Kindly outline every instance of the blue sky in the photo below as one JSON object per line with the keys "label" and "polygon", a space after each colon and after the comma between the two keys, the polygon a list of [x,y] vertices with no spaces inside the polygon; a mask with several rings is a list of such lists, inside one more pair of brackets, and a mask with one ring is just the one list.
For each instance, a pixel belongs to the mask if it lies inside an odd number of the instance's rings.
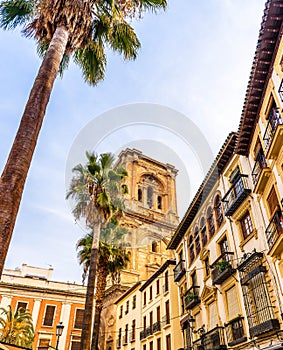
{"label": "blue sky", "polygon": [[[181,169],[180,175],[183,180],[178,180],[179,196],[179,215],[182,216],[204,175],[203,158],[196,153],[197,145],[193,141],[189,146],[181,135],[183,115],[195,125],[187,136],[187,142],[198,130],[214,156],[230,131],[237,131],[264,7],[265,0],[168,0],[168,10],[157,14],[145,14],[143,19],[132,23],[143,45],[135,62],[125,62],[117,55],[109,55],[105,80],[93,89],[84,83],[77,67],[72,64],[62,79],[56,81],[29,174],[6,264],[6,268],[15,268],[23,263],[45,267],[52,265],[54,269],[54,279],[81,282],[81,270],[76,260],[75,243],[85,232],[75,224],[68,204],[65,200],[66,187],[65,182],[66,164],[75,140],[85,128],[91,127],[94,133],[99,135],[99,142],[92,147],[99,150],[116,152],[123,147],[135,147],[163,162],[168,162]],[[2,171],[32,84],[40,64],[33,40],[26,40],[18,31],[6,32],[0,31],[1,54],[0,59],[1,80],[0,89],[0,167]],[[116,110],[131,112],[136,103],[163,106],[169,110],[175,110],[177,117],[167,131],[159,114],[159,125],[154,125],[154,115],[151,122],[140,114],[128,114],[129,119],[133,118],[132,125],[122,125],[117,130],[120,120]],[[115,130],[111,128],[111,124],[117,125]],[[170,116],[164,118],[169,122]]]}

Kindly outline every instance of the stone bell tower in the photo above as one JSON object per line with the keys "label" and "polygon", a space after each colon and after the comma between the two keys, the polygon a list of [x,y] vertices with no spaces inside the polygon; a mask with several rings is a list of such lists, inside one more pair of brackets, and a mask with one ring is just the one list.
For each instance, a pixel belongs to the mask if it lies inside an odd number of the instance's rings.
{"label": "stone bell tower", "polygon": [[166,260],[169,258],[171,253],[166,250],[166,246],[175,230],[178,223],[176,196],[176,179],[177,171],[175,167],[169,164],[164,164],[145,155],[140,151],[128,148],[119,154],[118,163],[127,170],[128,176],[126,181],[129,191],[125,202],[126,210],[123,224],[128,228],[129,232],[127,239],[131,256],[131,261],[127,269],[122,275],[121,283],[131,283],[149,278],[162,264]]}
{"label": "stone bell tower", "polygon": [[101,350],[115,349],[114,341],[116,337],[116,307],[115,302],[120,295],[139,281],[146,281],[167,259],[171,257],[172,252],[165,249],[178,224],[176,196],[176,179],[177,171],[175,167],[169,164],[164,164],[145,155],[140,151],[128,148],[119,154],[117,163],[127,170],[128,175],[126,182],[129,191],[125,201],[126,210],[123,218],[121,224],[129,230],[126,236],[127,250],[130,256],[130,261],[126,269],[121,272],[119,283],[110,287],[107,291],[104,301],[104,305],[101,316],[100,336],[99,341]]}

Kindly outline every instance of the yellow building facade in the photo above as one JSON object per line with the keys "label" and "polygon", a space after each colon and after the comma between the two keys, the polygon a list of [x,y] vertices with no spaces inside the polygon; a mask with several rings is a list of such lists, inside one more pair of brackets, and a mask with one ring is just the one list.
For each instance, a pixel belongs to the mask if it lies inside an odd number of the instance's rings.
{"label": "yellow building facade", "polygon": [[180,311],[181,315],[180,322],[183,332],[183,349],[203,350],[244,349],[283,349],[283,278],[283,219],[282,215],[283,195],[283,112],[283,43],[282,36],[283,0],[268,0],[266,5],[238,132],[228,137],[167,247],[175,251],[177,263],[175,271],[175,281],[179,289]]}

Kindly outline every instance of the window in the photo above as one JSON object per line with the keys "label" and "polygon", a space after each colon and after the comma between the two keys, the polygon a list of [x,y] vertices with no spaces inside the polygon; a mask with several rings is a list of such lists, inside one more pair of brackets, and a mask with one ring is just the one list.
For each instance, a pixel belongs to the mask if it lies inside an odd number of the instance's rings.
{"label": "window", "polygon": [[202,243],[202,247],[204,247],[207,243],[207,234],[205,218],[203,216],[200,221],[201,238]]}
{"label": "window", "polygon": [[204,261],[205,269],[205,275],[208,276],[210,275],[210,270],[209,259],[207,256]]}
{"label": "window", "polygon": [[53,321],[55,312],[55,306],[53,305],[47,305],[45,310],[45,314],[43,322],[44,327],[45,326],[51,326],[53,325]]}
{"label": "window", "polygon": [[157,198],[157,207],[158,209],[162,209],[162,198],[163,197],[159,196]]}
{"label": "window", "polygon": [[153,205],[153,191],[152,187],[148,187],[147,190],[147,203],[149,208],[151,209]]}
{"label": "window", "polygon": [[237,317],[240,313],[236,288],[236,286],[232,286],[229,290],[226,291],[226,298],[228,314],[228,320],[232,320],[232,319]]}
{"label": "window", "polygon": [[156,309],[156,316],[157,322],[160,322],[161,318],[160,315],[161,315],[160,311],[160,307],[159,305]]}
{"label": "window", "polygon": [[21,308],[22,310],[20,311],[25,311],[27,309],[28,305],[28,303],[26,302],[19,302],[18,301],[16,311],[18,312]]}
{"label": "window", "polygon": [[71,349],[69,350],[80,350],[80,343],[81,339],[80,336],[72,336],[71,347]]}
{"label": "window", "polygon": [[223,214],[221,200],[220,195],[216,195],[214,205],[215,214],[217,226],[219,228],[221,225],[223,221]]}
{"label": "window", "polygon": [[136,295],[133,296],[132,305],[132,309],[135,309],[136,307]]}
{"label": "window", "polygon": [[166,350],[171,350],[171,335],[169,334],[167,335],[166,336]]}
{"label": "window", "polygon": [[253,227],[251,217],[249,212],[245,212],[247,213],[240,219],[241,228],[244,239],[248,237],[253,231]]}
{"label": "window", "polygon": [[165,283],[164,290],[166,293],[169,289],[169,275],[167,270],[165,273]]}
{"label": "window", "polygon": [[118,337],[117,344],[117,348],[120,348],[121,346],[122,340],[121,342],[122,336],[122,328],[119,328]]}
{"label": "window", "polygon": [[146,290],[143,295],[143,305],[146,305]]}
{"label": "window", "polygon": [[143,329],[145,333],[146,330],[146,316],[144,316],[143,319]]}
{"label": "window", "polygon": [[191,275],[192,286],[197,286],[197,275],[195,270]]}
{"label": "window", "polygon": [[138,189],[138,201],[142,202],[142,190],[140,189]]}
{"label": "window", "polygon": [[227,238],[225,237],[224,239],[219,242],[219,245],[221,254],[225,253],[229,251]]}
{"label": "window", "polygon": [[216,306],[216,302],[213,302],[208,305],[208,310],[209,322],[208,327],[209,325],[209,330],[215,328],[218,322]]}
{"label": "window", "polygon": [[74,328],[78,329],[82,329],[83,323],[84,313],[84,309],[76,309],[75,320],[74,324]]}
{"label": "window", "polygon": [[156,284],[156,295],[159,295],[160,293],[160,281],[161,280],[157,279]]}
{"label": "window", "polygon": [[123,305],[120,306],[120,311],[119,318],[120,320],[123,316]]}
{"label": "window", "polygon": [[39,339],[38,350],[48,350],[49,348],[50,339]]}
{"label": "window", "polygon": [[153,350],[153,342],[152,340],[149,344],[149,349],[152,350]]}
{"label": "window", "polygon": [[125,327],[125,331],[124,344],[127,344],[128,342],[128,324],[126,324]]}
{"label": "window", "polygon": [[199,254],[200,252],[200,243],[199,234],[198,227],[195,227],[194,236],[195,240],[196,254]]}
{"label": "window", "polygon": [[126,302],[126,307],[125,314],[128,314],[129,310],[129,301]]}
{"label": "window", "polygon": [[150,327],[152,331],[153,321],[153,311],[151,311],[149,315],[150,321]]}
{"label": "window", "polygon": [[156,252],[155,253],[157,252],[158,245],[156,241],[153,241],[152,244],[152,252]]}
{"label": "window", "polygon": [[211,238],[214,235],[215,231],[214,221],[212,209],[210,206],[207,211],[207,219],[208,231]]}
{"label": "window", "polygon": [[143,345],[143,350],[146,350],[146,344]]}
{"label": "window", "polygon": [[278,209],[279,205],[278,200],[274,186],[273,186],[268,196],[267,201],[271,217],[272,216],[273,216],[276,210]]}
{"label": "window", "polygon": [[133,320],[132,323],[131,339],[131,341],[134,341],[135,340],[136,330],[136,320]]}
{"label": "window", "polygon": [[158,338],[157,341],[157,350],[161,350],[161,338]]}
{"label": "window", "polygon": [[190,262],[194,262],[193,261],[195,257],[194,246],[194,240],[192,234],[189,239],[189,250]]}
{"label": "window", "polygon": [[165,302],[165,314],[166,312],[165,322],[166,326],[168,324],[170,324],[170,309],[169,300]]}
{"label": "window", "polygon": [[152,294],[153,296],[152,290],[153,292],[152,286],[150,286],[149,291],[149,300],[152,300]]}

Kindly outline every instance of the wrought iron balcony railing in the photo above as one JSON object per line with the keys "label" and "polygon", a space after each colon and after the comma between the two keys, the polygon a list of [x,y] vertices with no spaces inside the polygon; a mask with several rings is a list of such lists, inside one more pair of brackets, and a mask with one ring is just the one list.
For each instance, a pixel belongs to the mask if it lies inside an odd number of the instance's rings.
{"label": "wrought iron balcony railing", "polygon": [[280,210],[275,213],[268,226],[266,229],[265,233],[267,241],[270,250],[272,248],[280,236],[282,233],[283,235],[283,216],[281,211]]}
{"label": "wrought iron balcony railing", "polygon": [[161,331],[161,321],[158,321],[154,323],[152,327],[153,331],[153,333],[155,333],[159,331]]}
{"label": "wrought iron balcony railing", "polygon": [[193,286],[187,290],[184,295],[183,298],[184,305],[187,310],[190,309],[191,309],[195,306],[200,303],[199,292],[199,286]]}
{"label": "wrought iron balcony railing", "polygon": [[140,340],[141,340],[145,338],[146,338],[146,329],[143,329],[140,333]]}
{"label": "wrought iron balcony railing", "polygon": [[235,273],[236,269],[234,267],[234,263],[231,256],[235,254],[232,252],[224,252],[215,260],[211,266],[211,272],[212,282],[214,285],[217,284],[221,284],[228,278]]}
{"label": "wrought iron balcony railing", "polygon": [[225,326],[228,345],[231,346],[241,343],[247,340],[247,337],[245,336],[243,324],[243,317],[240,316],[228,322]]}
{"label": "wrought iron balcony railing", "polygon": [[193,342],[193,349],[212,350],[226,350],[227,346],[225,342],[224,327],[218,327],[218,326],[213,329],[207,332],[202,334],[199,339]]}
{"label": "wrought iron balcony railing", "polygon": [[184,275],[186,271],[185,266],[185,262],[184,260],[180,260],[176,266],[175,267],[173,271],[174,271],[174,282],[176,282],[180,281],[180,280]]}
{"label": "wrought iron balcony railing", "polygon": [[272,108],[272,109],[269,116],[269,120],[266,128],[264,134],[263,139],[266,150],[268,152],[271,145],[278,126],[283,124],[283,121],[278,108]]}
{"label": "wrought iron balcony railing", "polygon": [[229,190],[225,195],[222,200],[224,204],[224,208],[225,214],[226,216],[230,216],[234,214],[234,213],[242,203],[249,194],[251,191],[248,186],[247,179],[248,175],[239,174],[239,175],[236,179],[231,186]]}

